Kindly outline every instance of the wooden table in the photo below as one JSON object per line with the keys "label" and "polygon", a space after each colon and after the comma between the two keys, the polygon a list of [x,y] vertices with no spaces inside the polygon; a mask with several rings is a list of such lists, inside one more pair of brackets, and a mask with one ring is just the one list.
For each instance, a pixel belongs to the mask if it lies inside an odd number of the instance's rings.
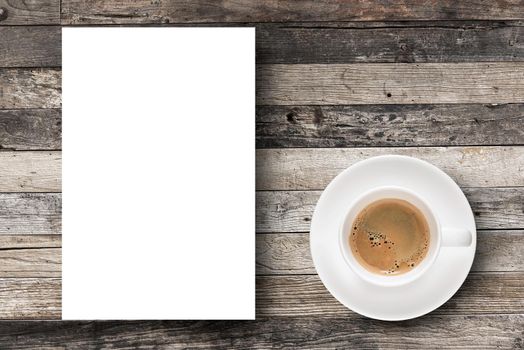
{"label": "wooden table", "polygon": [[[41,348],[167,348],[180,347],[263,348],[473,348],[522,348],[524,344],[524,1],[398,1],[286,0],[254,1],[64,0],[15,1],[0,0],[0,239],[0,318],[13,321],[0,321],[0,348],[26,349]],[[61,280],[61,25],[255,25],[257,29],[257,321],[207,321],[63,322],[35,320],[60,318]],[[327,292],[315,272],[309,252],[308,233],[312,211],[323,188],[338,172],[362,158],[388,153],[413,155],[441,167],[462,187],[474,210],[478,231],[478,249],[472,272],[459,292],[442,307],[419,319],[394,323],[366,319],[344,308]]]}

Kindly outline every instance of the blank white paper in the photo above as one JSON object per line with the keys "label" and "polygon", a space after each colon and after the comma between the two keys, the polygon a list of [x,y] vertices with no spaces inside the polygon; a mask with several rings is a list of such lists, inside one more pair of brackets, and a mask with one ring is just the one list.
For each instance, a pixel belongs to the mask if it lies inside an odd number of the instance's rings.
{"label": "blank white paper", "polygon": [[63,319],[255,319],[255,28],[64,28],[62,34],[63,76]]}

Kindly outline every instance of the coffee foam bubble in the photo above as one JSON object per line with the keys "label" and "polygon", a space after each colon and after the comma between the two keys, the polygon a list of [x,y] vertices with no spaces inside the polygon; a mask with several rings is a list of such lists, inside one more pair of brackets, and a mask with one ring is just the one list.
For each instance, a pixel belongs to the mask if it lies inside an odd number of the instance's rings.
{"label": "coffee foam bubble", "polygon": [[420,246],[413,251],[410,251],[414,248],[411,243],[406,250],[406,240],[397,233],[387,234],[389,232],[370,228],[366,221],[368,212],[368,208],[360,212],[357,218],[353,223],[351,230],[350,243],[354,248],[355,253],[358,253],[359,249],[369,256],[374,254],[385,257],[380,260],[380,269],[382,274],[395,274],[407,272],[415,267],[425,257],[429,243],[429,231],[425,222],[424,233],[422,237],[416,236],[417,239],[423,238],[423,242],[416,242],[415,244]]}

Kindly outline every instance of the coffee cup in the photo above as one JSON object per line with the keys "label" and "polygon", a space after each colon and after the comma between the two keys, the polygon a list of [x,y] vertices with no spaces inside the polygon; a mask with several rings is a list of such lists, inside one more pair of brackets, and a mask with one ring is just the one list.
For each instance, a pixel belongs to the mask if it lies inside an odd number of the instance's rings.
{"label": "coffee cup", "polygon": [[[420,195],[403,187],[395,186],[384,186],[375,188],[366,192],[353,201],[342,220],[340,227],[339,240],[340,249],[346,263],[360,278],[372,284],[387,287],[399,286],[412,282],[427,273],[435,262],[441,249],[467,247],[472,244],[472,233],[464,227],[442,227],[439,218],[428,202]],[[365,268],[357,258],[351,248],[349,242],[355,220],[363,210],[371,204],[384,199],[393,199],[408,202],[419,210],[426,219],[429,236],[426,254],[415,267],[406,273],[395,275],[387,275],[377,274]]]}

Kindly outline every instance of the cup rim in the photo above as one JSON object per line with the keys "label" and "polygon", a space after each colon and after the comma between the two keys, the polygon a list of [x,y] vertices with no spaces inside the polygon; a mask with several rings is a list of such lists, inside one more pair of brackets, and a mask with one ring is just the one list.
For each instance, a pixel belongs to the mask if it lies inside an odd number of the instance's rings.
{"label": "cup rim", "polygon": [[[404,285],[412,282],[424,275],[434,263],[440,251],[441,245],[441,227],[438,218],[425,199],[416,193],[410,190],[400,186],[380,186],[369,190],[363,193],[359,196],[349,205],[341,222],[339,231],[339,246],[344,259],[347,265],[362,279],[373,284],[386,287],[391,287]],[[431,256],[426,256],[423,260],[424,264],[419,264],[419,269],[414,269],[403,274],[391,276],[384,276],[368,271],[356,261],[355,257],[349,258],[348,255],[352,253],[347,241],[349,232],[345,230],[353,208],[358,205],[364,200],[374,194],[386,191],[395,191],[402,192],[418,200],[425,208],[422,213],[427,221],[433,221],[435,229],[431,230],[430,235],[435,235],[435,248]],[[377,199],[365,204],[368,205],[380,199]],[[420,209],[419,206],[407,200],[413,205]],[[396,197],[385,197],[381,199],[395,198]],[[428,215],[432,216],[430,218],[426,217]],[[354,220],[354,216],[350,217]]]}

